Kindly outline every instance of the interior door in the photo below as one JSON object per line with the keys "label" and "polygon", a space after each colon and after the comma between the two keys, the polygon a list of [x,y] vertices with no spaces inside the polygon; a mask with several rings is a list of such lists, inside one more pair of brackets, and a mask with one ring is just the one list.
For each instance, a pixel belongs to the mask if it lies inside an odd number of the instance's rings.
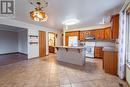
{"label": "interior door", "polygon": [[43,57],[46,56],[46,33],[43,31],[39,31],[39,57]]}

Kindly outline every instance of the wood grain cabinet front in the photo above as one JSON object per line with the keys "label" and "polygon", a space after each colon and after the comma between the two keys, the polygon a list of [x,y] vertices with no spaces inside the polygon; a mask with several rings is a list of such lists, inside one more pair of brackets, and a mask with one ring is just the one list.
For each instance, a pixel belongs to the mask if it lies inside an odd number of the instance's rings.
{"label": "wood grain cabinet front", "polygon": [[111,23],[112,27],[111,25],[112,32],[112,36],[111,34],[113,40],[114,40],[118,39],[119,31],[119,14],[115,15],[113,15],[111,19]]}
{"label": "wood grain cabinet front", "polygon": [[112,33],[111,27],[107,27],[109,28],[105,28],[104,31],[104,39],[107,40],[111,40],[111,31]]}
{"label": "wood grain cabinet front", "polygon": [[103,59],[103,53],[102,48],[104,47],[94,47],[94,57],[96,58]]}
{"label": "wood grain cabinet front", "polygon": [[118,52],[108,51],[104,51],[104,52],[103,56],[104,54],[103,61],[103,67],[105,72],[113,75],[117,75],[118,61]]}

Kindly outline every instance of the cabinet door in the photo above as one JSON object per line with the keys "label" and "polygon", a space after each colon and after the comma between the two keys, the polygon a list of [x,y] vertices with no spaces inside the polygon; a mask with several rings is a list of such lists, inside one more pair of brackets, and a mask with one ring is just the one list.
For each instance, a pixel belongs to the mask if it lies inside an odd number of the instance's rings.
{"label": "cabinet door", "polygon": [[85,32],[83,31],[81,31],[80,34],[80,40],[84,40],[85,36]]}
{"label": "cabinet door", "polygon": [[65,45],[68,46],[68,37],[70,36],[66,36],[65,39]]}
{"label": "cabinet door", "polygon": [[70,34],[71,33],[67,32],[65,34],[65,45],[68,46],[68,38]]}
{"label": "cabinet door", "polygon": [[99,58],[102,59],[103,58],[103,54],[102,47],[95,47],[94,50],[94,56],[95,58]]}
{"label": "cabinet door", "polygon": [[117,75],[118,61],[118,53],[117,52],[105,51],[104,52],[103,64],[105,72],[113,75]]}
{"label": "cabinet door", "polygon": [[100,30],[95,30],[95,36],[96,40],[104,40],[104,29],[98,29]]}
{"label": "cabinet door", "polygon": [[111,38],[111,27],[107,27],[109,28],[105,28],[104,31],[104,39],[106,40],[110,40]]}
{"label": "cabinet door", "polygon": [[119,15],[116,15],[112,17],[112,39],[115,40],[118,38],[119,32]]}
{"label": "cabinet door", "polygon": [[95,37],[95,30],[91,30],[90,33],[91,36]]}

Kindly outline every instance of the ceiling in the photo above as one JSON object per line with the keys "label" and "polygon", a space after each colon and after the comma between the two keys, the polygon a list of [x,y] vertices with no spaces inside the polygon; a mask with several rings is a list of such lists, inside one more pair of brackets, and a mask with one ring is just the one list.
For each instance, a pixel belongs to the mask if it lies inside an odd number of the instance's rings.
{"label": "ceiling", "polygon": [[45,10],[48,16],[48,21],[42,23],[36,22],[30,19],[29,14],[29,12],[33,10],[34,8],[33,6],[29,4],[29,0],[15,0],[16,4],[16,19],[19,20],[26,22],[28,22],[32,24],[40,25],[41,26],[53,28],[58,29],[63,29],[63,25],[62,23],[66,20],[74,18],[77,18],[80,22],[78,24],[71,26],[68,27],[71,28],[77,28],[82,27],[99,25],[99,22],[101,22],[104,16],[110,16],[114,12],[119,11],[119,10],[123,4],[125,0],[92,0],[46,0],[49,4],[47,8],[45,8]]}

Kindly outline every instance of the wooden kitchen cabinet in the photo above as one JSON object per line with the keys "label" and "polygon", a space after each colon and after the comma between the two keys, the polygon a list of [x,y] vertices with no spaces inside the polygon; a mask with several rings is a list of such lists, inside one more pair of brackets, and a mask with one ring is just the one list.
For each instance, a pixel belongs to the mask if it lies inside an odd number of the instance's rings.
{"label": "wooden kitchen cabinet", "polygon": [[80,40],[84,40],[86,37],[90,35],[90,36],[94,36],[95,38],[95,30],[89,30],[85,31],[80,31]]}
{"label": "wooden kitchen cabinet", "polygon": [[75,31],[67,32],[65,33],[66,39],[66,46],[68,46],[68,40],[69,36],[78,36],[78,38],[80,41],[85,39],[86,37],[90,35],[91,36],[95,37],[96,40],[111,40],[112,35],[111,37],[112,33],[111,34],[112,30],[111,27],[107,27],[107,28],[98,29],[92,30],[79,31]]}
{"label": "wooden kitchen cabinet", "polygon": [[95,39],[98,40],[104,40],[104,29],[100,29],[98,30],[99,29],[95,30]]}
{"label": "wooden kitchen cabinet", "polygon": [[118,53],[117,52],[109,51],[104,51],[104,52],[103,56],[104,54],[103,61],[103,67],[105,72],[113,75],[117,75],[118,61]]}
{"label": "wooden kitchen cabinet", "polygon": [[112,39],[114,40],[118,39],[119,31],[119,14],[112,16],[111,20],[111,24],[112,26],[111,25],[112,33]]}
{"label": "wooden kitchen cabinet", "polygon": [[85,38],[84,34],[85,35],[84,32],[85,31],[80,31],[80,40],[84,40],[84,36]]}
{"label": "wooden kitchen cabinet", "polygon": [[94,47],[94,57],[97,58],[103,59],[103,54],[102,47]]}
{"label": "wooden kitchen cabinet", "polygon": [[107,27],[109,28],[105,28],[104,31],[104,39],[107,40],[111,40],[111,31],[112,33],[111,27]]}

